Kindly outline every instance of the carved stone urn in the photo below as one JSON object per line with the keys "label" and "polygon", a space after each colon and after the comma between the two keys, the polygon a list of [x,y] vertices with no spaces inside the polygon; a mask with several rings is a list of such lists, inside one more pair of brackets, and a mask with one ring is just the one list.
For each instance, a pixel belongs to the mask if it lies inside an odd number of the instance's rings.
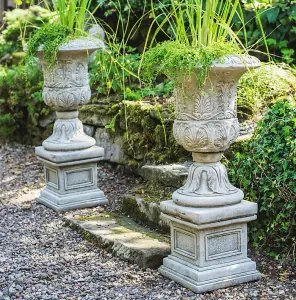
{"label": "carved stone urn", "polygon": [[174,137],[185,149],[192,152],[193,160],[185,185],[173,193],[172,200],[161,202],[162,217],[170,221],[171,231],[171,255],[164,259],[164,263],[160,270],[162,274],[176,281],[198,293],[258,279],[260,275],[254,262],[247,258],[247,222],[256,219],[257,204],[242,200],[244,196],[242,191],[232,185],[229,181],[226,168],[220,161],[223,153],[236,139],[239,134],[239,126],[236,103],[237,85],[240,78],[248,69],[259,68],[260,62],[257,58],[249,56],[227,56],[222,63],[214,63],[203,86],[199,88],[196,78],[199,68],[195,70],[196,74],[189,76],[179,76],[178,84],[175,89],[176,109],[176,119],[174,123]]}
{"label": "carved stone urn", "polygon": [[42,48],[37,54],[42,64],[44,75],[44,81],[43,98],[45,103],[56,111],[57,119],[54,124],[53,134],[43,142],[42,147],[36,147],[36,156],[45,163],[45,179],[47,186],[40,193],[39,201],[44,204],[58,211],[93,206],[108,203],[103,192],[97,188],[97,161],[102,160],[104,155],[104,149],[99,147],[95,146],[95,140],[84,133],[82,122],[78,118],[78,106],[89,103],[91,95],[88,77],[88,58],[90,54],[99,49],[105,48],[102,40],[82,38],[70,41],[60,46],[57,56],[56,66],[48,68],[43,59]]}

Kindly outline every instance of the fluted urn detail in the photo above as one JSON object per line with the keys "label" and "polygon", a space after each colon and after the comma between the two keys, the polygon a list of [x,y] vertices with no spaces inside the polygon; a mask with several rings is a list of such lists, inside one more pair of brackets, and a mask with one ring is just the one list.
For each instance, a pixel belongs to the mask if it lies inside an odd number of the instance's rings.
{"label": "fluted urn detail", "polygon": [[42,48],[37,53],[42,65],[44,74],[44,80],[43,99],[46,104],[56,110],[57,114],[57,120],[54,125],[53,134],[43,142],[43,146],[46,150],[53,151],[69,151],[86,149],[95,145],[95,140],[84,133],[82,124],[78,117],[78,106],[88,103],[91,97],[91,91],[88,78],[88,59],[90,54],[99,49],[105,48],[103,42],[97,39],[82,38],[80,39],[72,40],[67,43],[60,46],[57,55],[57,61],[55,65],[48,67],[43,59]]}
{"label": "fluted urn detail", "polygon": [[176,119],[174,122],[174,136],[177,142],[193,154],[193,163],[189,170],[187,181],[184,186],[173,193],[173,201],[179,205],[197,207],[210,206],[220,206],[234,204],[241,202],[244,196],[242,191],[232,185],[229,181],[226,168],[220,161],[222,157],[222,153],[235,141],[239,134],[239,123],[237,117],[237,107],[236,103],[237,93],[237,85],[240,78],[246,71],[260,66],[260,62],[257,58],[250,56],[232,56],[225,57],[221,63],[213,63],[209,73],[202,87],[199,87],[196,78],[199,71],[197,67],[190,76],[179,76],[178,84],[175,90],[176,114]]}

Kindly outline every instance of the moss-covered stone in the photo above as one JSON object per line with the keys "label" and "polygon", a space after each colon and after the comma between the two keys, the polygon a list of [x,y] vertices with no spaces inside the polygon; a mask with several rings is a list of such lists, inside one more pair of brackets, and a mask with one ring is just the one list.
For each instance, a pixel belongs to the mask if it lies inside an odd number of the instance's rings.
{"label": "moss-covered stone", "polygon": [[124,146],[124,152],[130,157],[134,165],[136,160],[140,166],[147,162],[159,164],[160,163],[167,163],[177,161],[184,161],[190,159],[190,154],[177,144],[173,136],[172,130],[174,117],[174,105],[170,102],[163,105],[143,102],[124,101],[121,105],[120,124],[123,124],[126,131],[124,137],[125,141]]}
{"label": "moss-covered stone", "polygon": [[68,214],[64,218],[67,224],[79,232],[87,239],[103,248],[122,259],[135,263],[144,268],[158,268],[162,263],[163,258],[169,254],[170,250],[169,241],[169,237],[166,235],[156,233],[145,227],[141,226],[129,218],[115,213],[108,214],[103,214],[87,216],[80,216]]}
{"label": "moss-covered stone", "polygon": [[169,231],[169,227],[160,217],[161,213],[159,204],[160,198],[153,198],[145,197],[148,195],[144,195],[144,197],[141,197],[134,194],[127,194],[122,197],[121,207],[121,211],[128,216],[141,223],[148,226],[153,229],[155,229],[158,231],[168,233]]}
{"label": "moss-covered stone", "polygon": [[261,68],[253,70],[247,73],[242,77],[238,86],[238,96],[237,100],[238,106],[238,116],[240,121],[251,119],[263,109],[268,106],[280,97],[290,95],[295,97],[296,85],[296,78],[291,70],[280,65],[267,63],[263,64]]}
{"label": "moss-covered stone", "polygon": [[104,103],[100,103],[98,104],[92,104],[81,106],[79,109],[79,117],[80,119],[84,124],[97,126],[99,127],[103,127],[110,123],[115,115],[117,114],[119,110],[119,106],[118,104],[110,103],[109,105]]}

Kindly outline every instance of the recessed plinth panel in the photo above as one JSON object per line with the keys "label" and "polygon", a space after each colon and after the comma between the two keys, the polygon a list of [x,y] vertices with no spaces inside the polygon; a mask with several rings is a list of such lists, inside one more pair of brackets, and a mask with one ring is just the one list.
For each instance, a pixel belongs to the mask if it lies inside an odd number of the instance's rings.
{"label": "recessed plinth panel", "polygon": [[[47,185],[46,188],[41,191],[39,198],[39,202],[57,211],[64,211],[79,208],[89,207],[107,204],[108,202],[104,195],[103,191],[97,188],[97,161],[102,159],[101,154],[96,158],[93,153],[103,154],[101,148],[93,146],[91,150],[73,151],[68,152],[68,156],[63,152],[50,152],[38,147],[36,152],[42,155],[37,157],[44,162],[45,181]],[[74,158],[83,157],[84,159],[68,161],[70,157]],[[51,156],[54,160],[48,160]],[[77,153],[81,151],[81,155]],[[86,156],[90,153],[89,157]]]}

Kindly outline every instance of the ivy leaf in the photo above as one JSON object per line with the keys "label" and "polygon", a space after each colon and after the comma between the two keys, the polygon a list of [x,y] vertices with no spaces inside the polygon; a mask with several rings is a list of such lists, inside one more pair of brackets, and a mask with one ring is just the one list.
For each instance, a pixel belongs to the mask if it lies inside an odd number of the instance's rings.
{"label": "ivy leaf", "polygon": [[269,9],[266,13],[267,18],[269,23],[275,23],[277,20],[278,14],[279,16],[280,8],[271,8],[273,9]]}
{"label": "ivy leaf", "polygon": [[281,50],[282,54],[287,57],[291,57],[294,53],[295,52],[294,49],[284,48],[282,49]]}
{"label": "ivy leaf", "polygon": [[[276,40],[272,38],[268,38],[266,41],[269,46],[274,45],[278,44],[277,43],[277,41]],[[296,30],[296,27],[295,28]]]}
{"label": "ivy leaf", "polygon": [[281,41],[278,43],[277,44],[279,48],[286,48],[288,44],[288,41],[286,40],[282,40],[284,41]]}
{"label": "ivy leaf", "polygon": [[289,126],[285,126],[284,128],[283,126],[283,131],[285,135],[289,135],[291,127]]}

